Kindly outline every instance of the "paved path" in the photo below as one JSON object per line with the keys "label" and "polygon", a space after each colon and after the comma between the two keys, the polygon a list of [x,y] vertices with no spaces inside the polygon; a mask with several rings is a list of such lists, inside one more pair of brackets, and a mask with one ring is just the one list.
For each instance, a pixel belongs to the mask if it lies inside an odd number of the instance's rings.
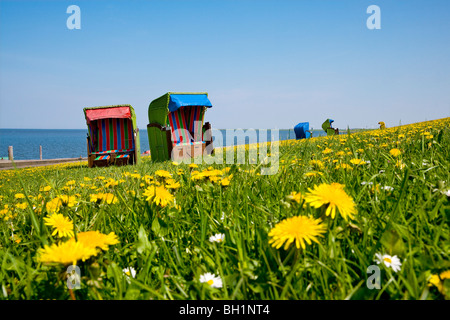
{"label": "paved path", "polygon": [[18,168],[34,167],[39,166],[44,166],[57,164],[74,162],[87,161],[87,158],[62,158],[60,159],[54,159],[32,160],[17,160],[13,161],[7,160],[0,160],[0,170],[4,170]]}

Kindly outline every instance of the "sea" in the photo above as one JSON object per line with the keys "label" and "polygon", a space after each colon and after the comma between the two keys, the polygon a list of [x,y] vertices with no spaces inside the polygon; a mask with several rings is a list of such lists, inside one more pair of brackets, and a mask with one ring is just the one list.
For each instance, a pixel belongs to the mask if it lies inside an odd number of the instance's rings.
{"label": "sea", "polygon": [[[40,159],[40,149],[42,149],[42,159],[78,158],[83,157],[87,157],[87,146],[86,139],[88,129],[0,129],[0,159],[8,159],[8,147],[12,145],[14,160],[29,160]],[[213,138],[213,143],[214,147],[220,147],[244,144],[262,141],[277,141],[295,139],[295,134],[293,129],[269,129],[265,130],[251,129],[212,129]],[[139,132],[141,153],[150,150],[149,145],[147,131],[140,129]],[[312,137],[322,136],[326,133],[321,130],[312,130]]]}

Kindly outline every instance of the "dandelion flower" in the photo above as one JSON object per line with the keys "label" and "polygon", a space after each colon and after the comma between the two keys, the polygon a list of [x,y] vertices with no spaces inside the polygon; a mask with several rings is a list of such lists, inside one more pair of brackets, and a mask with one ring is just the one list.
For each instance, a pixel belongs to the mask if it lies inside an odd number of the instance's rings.
{"label": "dandelion flower", "polygon": [[206,283],[212,287],[215,288],[220,288],[223,286],[222,279],[219,277],[217,277],[213,274],[208,272],[200,276],[200,277],[199,281],[202,283]]}
{"label": "dandelion flower", "polygon": [[110,193],[105,193],[101,195],[102,201],[106,202],[108,204],[114,203],[113,204],[118,202],[118,199],[116,198],[114,194]]}
{"label": "dandelion flower", "polygon": [[47,192],[51,190],[53,188],[50,186],[46,186],[44,187],[39,189],[39,191],[43,192]]}
{"label": "dandelion flower", "polygon": [[304,176],[307,177],[316,177],[320,175],[324,175],[320,172],[316,171],[310,171],[312,172],[308,172],[304,173]]}
{"label": "dandelion flower", "polygon": [[23,203],[19,203],[15,205],[18,209],[26,209],[28,205],[29,204],[25,202]]}
{"label": "dandelion flower", "polygon": [[429,286],[433,285],[437,287],[438,291],[443,294],[445,294],[445,291],[444,282],[446,279],[450,279],[450,269],[439,274],[433,274],[429,280]]}
{"label": "dandelion flower", "polygon": [[171,178],[172,174],[167,171],[163,170],[158,170],[155,172],[155,176],[156,175],[160,177],[167,178]]}
{"label": "dandelion flower", "polygon": [[[94,248],[99,248],[103,250],[108,250],[109,245],[113,245],[119,243],[118,238],[113,231],[108,234],[104,234],[97,231],[87,231],[83,232],[77,233],[77,242],[83,243],[83,245]],[[69,240],[71,241],[75,241],[74,237]]]}
{"label": "dandelion flower", "polygon": [[284,243],[284,248],[286,251],[294,241],[297,249],[301,248],[305,249],[306,247],[305,242],[310,245],[314,242],[318,243],[317,237],[321,236],[325,231],[325,226],[321,224],[321,219],[315,219],[304,216],[296,216],[284,220],[277,224],[268,234],[270,238],[269,243],[278,250]]}
{"label": "dandelion flower", "polygon": [[209,240],[211,242],[223,242],[225,237],[225,234],[219,233],[217,234],[216,234],[210,237]]}
{"label": "dandelion flower", "polygon": [[406,165],[400,160],[398,160],[395,165],[397,167],[401,169],[404,169]]}
{"label": "dandelion flower", "polygon": [[62,214],[54,213],[48,217],[44,217],[45,223],[45,224],[54,228],[52,235],[57,235],[61,238],[66,237],[72,237],[73,235],[73,222]]}
{"label": "dandelion flower", "polygon": [[376,260],[377,264],[384,263],[385,266],[389,268],[389,267],[393,269],[394,272],[396,272],[400,270],[401,268],[401,264],[400,260],[396,255],[392,256],[385,254],[383,255],[379,253],[376,253],[375,255],[376,257],[375,262]]}
{"label": "dandelion flower", "polygon": [[399,149],[395,148],[391,149],[389,152],[392,156],[397,157],[401,154],[401,151]]}
{"label": "dandelion flower", "polygon": [[78,260],[84,261],[97,254],[97,250],[80,242],[71,241],[67,241],[59,244],[54,244],[50,246],[46,245],[38,251],[39,255],[39,261],[46,263],[60,263],[64,265],[68,265],[70,264],[75,265]]}
{"label": "dandelion flower", "polygon": [[76,205],[77,203],[75,196],[72,196],[62,195],[58,197],[61,200],[62,204],[68,207],[72,207]]}
{"label": "dandelion flower", "polygon": [[293,191],[287,197],[287,199],[294,201],[297,203],[301,203],[304,199],[304,198],[303,194],[299,192]]}
{"label": "dandelion flower", "polygon": [[159,187],[151,186],[145,190],[143,194],[146,198],[147,201],[151,202],[151,201],[162,207],[164,207],[168,205],[169,204],[174,202],[174,196],[166,189],[162,186]]}
{"label": "dandelion flower", "polygon": [[221,180],[221,185],[223,186],[227,186],[231,183],[230,182],[231,177],[226,177],[222,179]]}
{"label": "dandelion flower", "polygon": [[46,209],[48,213],[55,213],[59,212],[60,208],[62,204],[62,202],[60,198],[57,197],[53,199],[46,203]]}
{"label": "dandelion flower", "polygon": [[355,165],[362,165],[367,163],[365,161],[361,159],[355,158],[356,159],[351,159],[350,162]]}
{"label": "dandelion flower", "polygon": [[15,198],[17,199],[21,199],[25,198],[25,195],[21,193],[17,193],[16,195],[15,193]]}
{"label": "dandelion flower", "polygon": [[166,186],[167,189],[177,189],[181,187],[180,183],[174,180],[172,181],[167,181],[168,183]]}
{"label": "dandelion flower", "polygon": [[309,192],[305,196],[305,202],[316,208],[319,208],[323,206],[327,206],[326,211],[327,216],[331,215],[331,218],[334,219],[337,210],[346,221],[348,218],[353,219],[353,217],[357,212],[356,206],[352,198],[346,193],[342,184],[336,183],[330,184],[322,184],[318,186],[314,186],[314,189],[308,188]]}

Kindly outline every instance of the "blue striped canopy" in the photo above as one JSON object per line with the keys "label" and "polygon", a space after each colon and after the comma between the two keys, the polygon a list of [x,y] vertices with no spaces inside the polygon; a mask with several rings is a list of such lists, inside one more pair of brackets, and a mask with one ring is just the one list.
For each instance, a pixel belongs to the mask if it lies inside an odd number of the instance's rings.
{"label": "blue striped canopy", "polygon": [[179,108],[185,106],[204,106],[209,108],[213,106],[212,105],[206,94],[171,94],[169,103],[168,108],[170,112],[176,111]]}

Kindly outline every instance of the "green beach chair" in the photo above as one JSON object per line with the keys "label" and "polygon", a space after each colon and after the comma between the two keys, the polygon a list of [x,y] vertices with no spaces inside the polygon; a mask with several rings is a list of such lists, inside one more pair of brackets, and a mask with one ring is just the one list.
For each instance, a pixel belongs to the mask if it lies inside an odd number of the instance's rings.
{"label": "green beach chair", "polygon": [[322,126],[323,130],[327,133],[327,136],[338,135],[339,135],[339,129],[337,128],[332,128],[332,123],[335,121],[331,119],[327,119],[323,122]]}
{"label": "green beach chair", "polygon": [[208,98],[207,93],[178,93],[168,92],[150,103],[148,110],[149,123],[147,129],[151,158],[153,161],[163,161],[171,159],[175,161],[204,155],[205,149],[207,154],[211,154],[213,149],[212,143],[211,126],[209,122],[204,124],[204,116],[207,109],[213,107]]}
{"label": "green beach chair", "polygon": [[88,163],[89,167],[101,166],[136,164],[140,162],[140,149],[139,130],[136,124],[136,118],[133,106],[125,104],[126,105],[117,105],[86,108],[83,109],[85,116],[88,129],[87,141]]}

